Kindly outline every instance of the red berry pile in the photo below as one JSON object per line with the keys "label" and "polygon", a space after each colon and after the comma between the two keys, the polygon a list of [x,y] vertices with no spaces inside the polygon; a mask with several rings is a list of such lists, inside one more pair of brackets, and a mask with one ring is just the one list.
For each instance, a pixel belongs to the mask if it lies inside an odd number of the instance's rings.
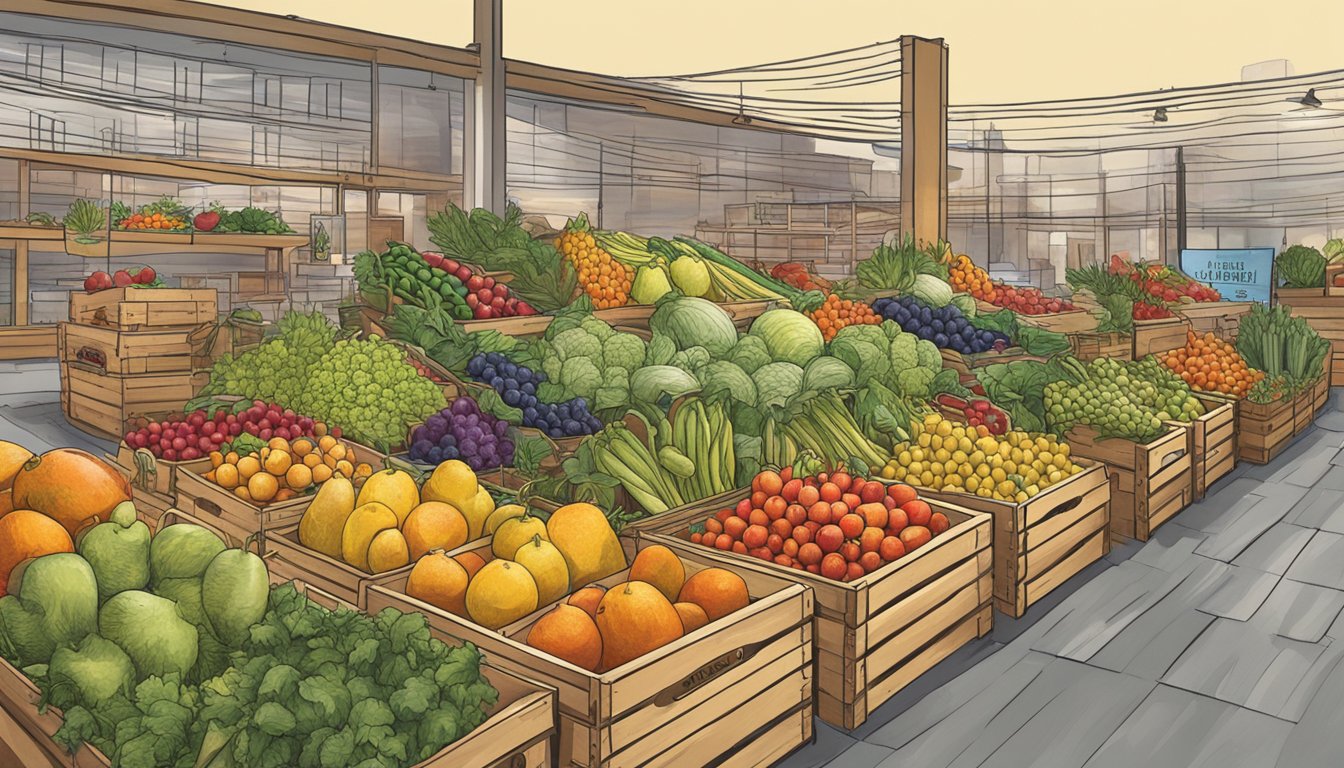
{"label": "red berry pile", "polygon": [[946,515],[933,511],[911,486],[901,483],[888,485],[839,471],[798,479],[787,466],[783,471],[764,470],[752,480],[752,494],[732,508],[725,508],[703,522],[703,530],[690,533],[692,543],[761,559],[837,581],[851,582],[921,547],[950,527]]}
{"label": "red berry pile", "polygon": [[1010,286],[1005,284],[999,286],[995,292],[994,304],[1023,315],[1038,315],[1073,311],[1077,308],[1066,300],[1056,297],[1047,297],[1039,290],[1033,287]]}
{"label": "red berry pile", "polygon": [[[266,442],[276,436],[291,440],[303,437],[319,437],[329,432],[324,424],[297,414],[276,404],[255,400],[250,407],[236,415],[220,408],[209,414],[204,410],[197,410],[180,420],[152,422],[143,427],[126,433],[123,440],[130,448],[147,448],[155,457],[168,461],[191,461],[208,455],[241,434],[246,433]],[[330,435],[340,438],[339,428],[331,428]]]}
{"label": "red berry pile", "polygon": [[487,319],[517,316],[530,316],[538,313],[526,302],[511,296],[507,285],[497,283],[493,277],[476,275],[468,266],[446,257],[442,254],[428,251],[420,253],[431,267],[438,267],[451,274],[461,281],[468,290],[465,301],[472,310],[475,319]]}

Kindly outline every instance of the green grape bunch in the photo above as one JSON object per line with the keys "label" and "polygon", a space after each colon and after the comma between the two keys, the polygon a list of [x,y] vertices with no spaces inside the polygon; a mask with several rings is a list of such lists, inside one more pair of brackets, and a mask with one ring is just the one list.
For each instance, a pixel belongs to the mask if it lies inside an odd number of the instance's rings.
{"label": "green grape bunch", "polygon": [[378,338],[337,340],[330,352],[309,368],[301,394],[293,407],[297,411],[339,426],[355,441],[375,447],[390,447],[404,442],[408,425],[446,407],[442,390],[408,363],[400,349]]}
{"label": "green grape bunch", "polygon": [[1167,431],[1165,421],[1191,421],[1206,413],[1203,405],[1193,396],[1185,382],[1151,356],[1135,363],[1100,357],[1081,370],[1085,375],[1077,382],[1063,380],[1050,383],[1044,391],[1047,420],[1053,429],[1064,432],[1078,425],[1089,425],[1104,437],[1116,437],[1142,442],[1152,440]]}

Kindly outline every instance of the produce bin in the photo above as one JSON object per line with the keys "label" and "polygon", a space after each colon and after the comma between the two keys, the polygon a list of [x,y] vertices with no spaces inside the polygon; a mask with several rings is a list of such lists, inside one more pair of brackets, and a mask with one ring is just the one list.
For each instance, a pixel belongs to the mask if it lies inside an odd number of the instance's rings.
{"label": "produce bin", "polygon": [[1289,306],[1293,316],[1302,318],[1323,338],[1332,344],[1332,353],[1327,359],[1334,385],[1344,386],[1344,296],[1324,296],[1321,289],[1312,289],[1306,292],[1312,295],[1300,295],[1299,291],[1290,291],[1278,288],[1276,303]]}
{"label": "produce bin", "polygon": [[1150,354],[1162,353],[1185,346],[1190,325],[1184,318],[1178,316],[1168,318],[1133,321],[1133,326],[1131,359],[1140,360]]}
{"label": "produce bin", "polygon": [[639,527],[639,535],[648,535],[672,545],[679,554],[694,553],[713,560],[741,574],[767,574],[808,586],[815,594],[816,683],[818,716],[829,724],[849,730],[862,725],[873,711],[919,676],[966,643],[992,630],[993,564],[991,516],[934,498],[926,498],[933,510],[947,515],[952,527],[919,549],[853,582],[844,583],[747,556],[711,549],[689,541],[690,527],[748,495],[740,491],[730,499],[666,513]]}
{"label": "produce bin", "polygon": [[1154,530],[1188,505],[1192,496],[1191,459],[1187,446],[1189,429],[1183,425],[1172,425],[1168,432],[1146,444],[1117,438],[1102,439],[1091,427],[1077,426],[1065,435],[1073,456],[1104,463],[1107,467],[1111,485],[1110,531],[1114,539],[1147,541]]}
{"label": "produce bin", "polygon": [[1110,521],[1111,488],[1105,466],[1082,459],[1077,459],[1085,469],[1022,503],[997,500],[964,493],[920,489],[920,497],[936,499],[993,515],[994,606],[1009,617],[1021,617],[1027,609],[1071,577],[1109,552],[1108,530]]}
{"label": "produce bin", "polygon": [[[297,496],[285,501],[259,506],[242,498],[212,482],[196,472],[182,471],[176,477],[177,507],[190,514],[210,522],[222,531],[232,546],[239,546],[250,537],[257,536],[259,551],[265,554],[266,532],[297,524],[316,493]],[[341,438],[340,442],[353,452],[357,459],[354,463],[368,463],[376,468],[382,465],[384,455]]]}
{"label": "produce bin", "polygon": [[1220,337],[1233,342],[1237,337],[1241,317],[1250,312],[1253,302],[1217,301],[1219,302],[1201,302],[1177,305],[1174,310],[1176,314],[1188,321],[1195,332],[1200,334],[1211,332]]}
{"label": "produce bin", "polygon": [[1191,458],[1192,470],[1192,501],[1198,501],[1204,498],[1207,488],[1232,471],[1236,464],[1238,454],[1237,445],[1236,400],[1196,393],[1194,397],[1204,404],[1207,413],[1191,422],[1174,422],[1188,427],[1187,450]]}
{"label": "produce bin", "polygon": [[60,361],[66,363],[79,363],[110,374],[129,375],[171,373],[190,374],[193,369],[191,329],[138,331],[134,332],[63,322],[57,326],[57,341]]}
{"label": "produce bin", "polygon": [[[1045,330],[1063,334],[1091,332],[1096,330],[1098,320],[1089,312],[1082,309],[1072,311],[1034,315],[1018,314],[1017,319],[1020,324],[1032,326]],[[993,312],[1001,308],[995,307]]]}
{"label": "produce bin", "polygon": [[176,503],[176,493],[177,475],[181,472],[202,474],[212,469],[209,457],[188,461],[167,461],[157,458],[147,449],[133,449],[122,440],[111,462],[130,480],[134,499],[138,511],[151,514],[154,519]]}
{"label": "produce bin", "polygon": [[1297,393],[1292,399],[1293,415],[1293,436],[1300,435],[1309,429],[1313,424],[1315,413],[1314,405],[1315,401],[1313,387],[1308,387]]}
{"label": "produce bin", "polygon": [[[458,638],[476,644],[491,664],[558,689],[558,766],[768,766],[812,739],[813,697],[812,591],[762,570],[734,569],[747,583],[752,602],[745,608],[712,622],[678,640],[606,673],[596,674],[527,646],[523,641],[532,624],[551,608],[552,604],[496,632],[405,595],[405,578],[368,588],[368,611],[373,614],[387,607],[425,613],[436,638]],[[724,563],[707,553],[683,549],[677,552],[689,574]],[[652,541],[622,537],[628,560]],[[628,569],[598,582],[608,587],[626,580]]]}
{"label": "produce bin", "polygon": [[1255,403],[1248,399],[1241,399],[1238,404],[1237,430],[1238,438],[1238,459],[1255,464],[1267,464],[1280,454],[1291,441],[1294,434],[1294,398],[1282,398],[1270,403]]}
{"label": "produce bin", "polygon": [[[484,676],[500,695],[487,720],[469,733],[412,768],[544,768],[551,765],[551,749],[555,728],[555,693],[553,689],[487,664],[484,668]],[[87,743],[72,755],[54,741],[53,734],[64,724],[61,712],[53,707],[41,708],[41,694],[38,688],[6,660],[0,659],[0,705],[24,730],[33,742],[54,764],[79,768],[110,768],[112,762],[102,752]],[[312,601],[329,609],[345,606],[307,585],[295,585]]]}
{"label": "produce bin", "polygon": [[121,375],[107,373],[98,368],[80,363],[62,363],[60,369],[62,409],[69,421],[76,427],[101,437],[119,441],[127,414],[165,412],[177,409],[196,395],[208,380],[207,375],[186,373]]}
{"label": "produce bin", "polygon": [[294,580],[317,588],[361,610],[367,605],[366,598],[368,587],[374,583],[379,583],[407,575],[414,564],[378,574],[370,573],[311,549],[300,542],[298,534],[298,522],[265,531],[264,558],[273,580],[280,582]]}
{"label": "produce bin", "polygon": [[776,305],[776,300],[754,300],[752,301],[736,301],[722,302],[717,305],[729,315],[739,330],[746,330],[754,320],[766,311]]}
{"label": "produce bin", "polygon": [[71,292],[69,298],[69,318],[72,322],[124,331],[136,331],[198,325],[214,322],[218,313],[217,292],[213,289],[183,289],[127,287],[101,290],[91,294],[78,291]]}
{"label": "produce bin", "polygon": [[1121,360],[1132,360],[1133,342],[1130,335],[1113,332],[1105,333],[1089,332],[1087,333],[1070,333],[1068,337],[1073,355],[1084,362],[1103,357]]}

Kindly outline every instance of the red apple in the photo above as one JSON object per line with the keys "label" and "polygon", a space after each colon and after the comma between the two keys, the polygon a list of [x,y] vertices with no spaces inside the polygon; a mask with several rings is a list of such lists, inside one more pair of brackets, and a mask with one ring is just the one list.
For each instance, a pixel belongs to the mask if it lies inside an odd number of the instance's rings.
{"label": "red apple", "polygon": [[127,287],[133,284],[134,280],[126,269],[117,270],[113,276],[113,284],[117,287],[122,288]]}
{"label": "red apple", "polygon": [[142,285],[150,285],[156,280],[156,271],[147,265],[139,270],[136,276],[135,283]]}

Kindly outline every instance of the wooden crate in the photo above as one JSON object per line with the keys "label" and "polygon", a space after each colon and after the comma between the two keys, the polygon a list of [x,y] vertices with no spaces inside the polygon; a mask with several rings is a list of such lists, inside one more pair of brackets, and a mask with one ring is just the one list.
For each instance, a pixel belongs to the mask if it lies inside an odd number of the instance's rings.
{"label": "wooden crate", "polygon": [[127,287],[107,289],[90,294],[79,291],[71,292],[69,300],[69,318],[71,322],[104,327],[125,331],[137,331],[161,328],[192,326],[213,322],[218,312],[217,292],[213,289],[183,289]]}
{"label": "wooden crate", "polygon": [[1314,407],[1314,395],[1312,386],[1299,391],[1292,399],[1293,417],[1293,435],[1297,436],[1305,432],[1312,426],[1315,414]]}
{"label": "wooden crate", "polygon": [[1329,397],[1331,385],[1331,375],[1328,368],[1312,387],[1313,397],[1313,411],[1314,415],[1319,415],[1324,409],[1327,404]]}
{"label": "wooden crate", "polygon": [[57,337],[60,362],[79,363],[113,374],[128,375],[162,373],[191,373],[193,364],[192,355],[191,329],[159,330],[129,332],[72,323],[58,323]]}
{"label": "wooden crate", "polygon": [[210,458],[204,458],[188,461],[167,461],[157,458],[147,449],[133,449],[122,441],[112,462],[129,478],[137,503],[141,500],[142,494],[148,496],[151,503],[158,502],[156,507],[176,502],[177,474],[184,472],[203,474],[211,469]]}
{"label": "wooden crate", "polygon": [[1017,503],[984,498],[966,493],[920,489],[921,497],[937,499],[987,513],[993,517],[994,607],[1013,618],[1021,617],[1030,607],[1073,576],[1109,552],[1109,535],[1111,488],[1106,467],[1078,458],[1085,470],[1053,486],[1025,502]]}
{"label": "wooden crate", "polygon": [[993,351],[971,354],[963,354],[951,349],[939,349],[943,362],[943,367],[952,369],[963,375],[970,374],[974,369],[997,363],[1005,363],[1023,360],[1029,360],[1043,362],[1047,359],[1039,356],[1034,356],[1019,347],[1010,347],[1001,351]]}
{"label": "wooden crate", "polygon": [[1113,539],[1147,541],[1154,530],[1188,505],[1192,496],[1191,457],[1187,449],[1187,426],[1172,425],[1167,433],[1145,444],[1114,438],[1101,439],[1091,427],[1078,426],[1065,435],[1073,456],[1105,463],[1111,483],[1111,533]]}
{"label": "wooden crate", "polygon": [[1335,297],[1344,297],[1344,263],[1328,263],[1326,267],[1325,276],[1325,295]]}
{"label": "wooden crate", "polygon": [[[552,740],[555,730],[555,691],[533,681],[487,664],[483,668],[484,677],[500,694],[486,721],[466,735],[412,768],[545,768],[551,765]],[[63,724],[63,715],[57,708],[42,705],[40,690],[20,671],[0,658],[0,705],[23,730],[22,734],[4,734],[8,744],[12,735],[30,742],[17,753],[36,758],[39,751],[51,764],[76,768],[109,768],[112,764],[106,755],[87,743],[72,755],[54,741],[53,735]],[[331,610],[337,605],[310,587],[300,587],[309,599]],[[37,762],[24,762],[23,766],[38,766]]]}
{"label": "wooden crate", "polygon": [[1206,406],[1206,414],[1187,424],[1187,450],[1191,458],[1192,502],[1204,499],[1207,488],[1232,471],[1236,465],[1238,440],[1236,414],[1236,401],[1224,398],[1195,393],[1194,397]]}
{"label": "wooden crate", "polygon": [[1281,453],[1291,441],[1294,434],[1294,399],[1284,398],[1267,404],[1256,403],[1246,399],[1239,400],[1237,422],[1238,446],[1238,459],[1257,464],[1267,464]]}
{"label": "wooden crate", "polygon": [[1344,296],[1327,296],[1322,293],[1323,289],[1314,289],[1310,296],[1300,295],[1296,292],[1290,293],[1285,289],[1280,289],[1276,297],[1279,304],[1288,305],[1293,316],[1302,318],[1323,338],[1332,343],[1332,350],[1328,360],[1331,371],[1332,384],[1344,386]]}
{"label": "wooden crate", "polygon": [[185,373],[167,374],[115,375],[78,363],[62,363],[60,368],[62,409],[68,420],[82,430],[114,440],[120,440],[125,419],[131,414],[175,411],[197,394],[206,382],[206,375]]}
{"label": "wooden crate", "polygon": [[1150,354],[1162,353],[1185,346],[1190,325],[1184,318],[1178,316],[1169,318],[1133,321],[1134,329],[1132,337],[1132,360],[1140,360]]}
{"label": "wooden crate", "polygon": [[[532,624],[549,610],[549,605],[496,633],[404,594],[405,577],[368,589],[368,611],[373,614],[387,607],[427,614],[434,636],[458,638],[478,645],[492,665],[533,678],[558,690],[559,749],[556,765],[564,767],[771,765],[812,738],[813,693],[812,592],[803,586],[758,570],[734,569],[747,581],[751,604],[638,659],[602,674],[592,673],[532,648],[523,642]],[[703,551],[678,552],[689,573],[723,563]],[[623,537],[628,559],[652,541]],[[600,581],[607,587],[626,580],[627,570]]]}
{"label": "wooden crate", "polygon": [[1132,336],[1115,332],[1103,333],[1088,332],[1090,333],[1072,333],[1068,335],[1073,355],[1081,360],[1086,362],[1103,357],[1124,360],[1132,359],[1133,345]]}
{"label": "wooden crate", "polygon": [[720,303],[719,307],[731,316],[735,325],[741,330],[747,329],[754,320],[766,311],[776,306],[777,302],[770,300],[763,300],[747,301],[733,301]]}
{"label": "wooden crate", "polygon": [[1250,312],[1253,302],[1216,301],[1218,302],[1200,302],[1177,305],[1174,310],[1176,314],[1188,321],[1193,331],[1201,334],[1211,332],[1221,338],[1234,341],[1238,333],[1241,318]]}
{"label": "wooden crate", "polygon": [[1276,286],[1273,290],[1273,304],[1293,305],[1303,301],[1309,302],[1327,297],[1325,287],[1319,288],[1291,289]]}
{"label": "wooden crate", "polygon": [[298,522],[265,531],[265,560],[270,573],[281,581],[295,580],[314,586],[361,610],[366,607],[367,590],[370,584],[386,582],[399,576],[404,579],[413,565],[378,574],[372,574],[311,549],[301,543],[298,536]]}
{"label": "wooden crate", "polygon": [[1064,334],[1094,332],[1097,327],[1097,318],[1086,310],[1079,309],[1074,311],[1033,315],[1019,314],[1017,318],[1020,324],[1033,326],[1041,329]]}
{"label": "wooden crate", "polygon": [[817,647],[817,714],[828,723],[847,730],[860,726],[877,707],[962,645],[989,632],[992,627],[993,568],[992,525],[989,515],[934,498],[928,499],[931,508],[948,516],[951,528],[916,551],[848,584],[744,556],[706,548],[689,542],[690,528],[724,507],[733,506],[745,495],[740,491],[732,497],[668,513],[637,523],[639,534],[662,539],[682,552],[702,553],[737,571],[777,575],[809,586],[816,594],[814,631]]}

